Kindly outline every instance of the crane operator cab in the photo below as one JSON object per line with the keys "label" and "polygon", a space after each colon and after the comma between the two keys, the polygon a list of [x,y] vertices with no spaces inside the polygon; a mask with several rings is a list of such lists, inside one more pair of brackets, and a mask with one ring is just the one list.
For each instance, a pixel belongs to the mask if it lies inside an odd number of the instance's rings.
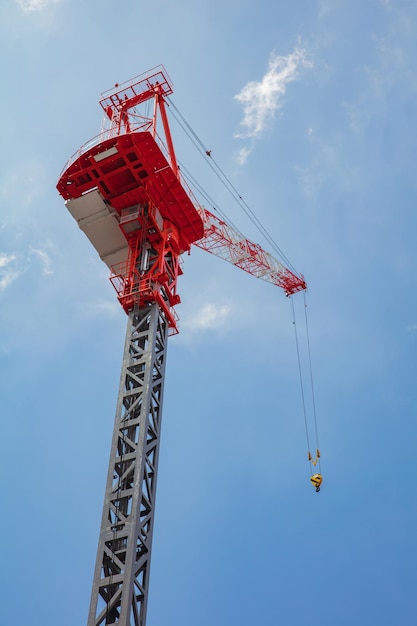
{"label": "crane operator cab", "polygon": [[316,489],[316,493],[320,491],[320,487],[322,483],[323,480],[322,475],[317,473],[317,474],[312,475],[310,479],[311,482]]}

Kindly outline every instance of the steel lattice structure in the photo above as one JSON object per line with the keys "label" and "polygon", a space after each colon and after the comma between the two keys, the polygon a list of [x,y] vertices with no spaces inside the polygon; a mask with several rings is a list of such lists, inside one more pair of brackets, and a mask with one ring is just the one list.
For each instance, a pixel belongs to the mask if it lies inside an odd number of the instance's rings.
{"label": "steel lattice structure", "polygon": [[269,253],[262,249],[260,245],[250,241],[234,228],[206,209],[201,207],[199,213],[204,225],[204,237],[193,243],[198,247],[217,256],[256,277],[271,283],[282,288],[288,296],[306,289],[306,283],[303,276],[298,275],[286,267]]}
{"label": "steel lattice structure", "polygon": [[168,324],[158,305],[154,305],[140,309],[134,309],[129,313],[112,445],[89,615],[88,626],[117,625],[144,626],[147,603],[158,462]]}

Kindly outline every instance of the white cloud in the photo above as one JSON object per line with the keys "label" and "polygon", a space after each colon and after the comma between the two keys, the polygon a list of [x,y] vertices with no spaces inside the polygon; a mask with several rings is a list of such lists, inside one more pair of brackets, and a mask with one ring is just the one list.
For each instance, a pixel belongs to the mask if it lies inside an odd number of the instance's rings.
{"label": "white cloud", "polygon": [[0,291],[4,291],[21,273],[13,267],[13,263],[16,259],[16,255],[8,255],[4,253],[0,253]]}
{"label": "white cloud", "polygon": [[44,276],[48,276],[49,274],[53,274],[54,272],[51,266],[51,259],[49,255],[45,250],[40,250],[32,247],[31,252],[34,254],[40,259],[42,266],[42,273]]}
{"label": "white cloud", "polygon": [[98,298],[84,306],[84,311],[91,315],[95,315],[99,314],[100,316],[103,314],[109,315],[113,317],[117,316],[122,311],[122,307],[114,295],[114,299],[110,299]]}
{"label": "white cloud", "polygon": [[46,251],[40,249],[30,248],[29,251],[19,255],[19,259],[15,254],[0,253],[0,291],[4,291],[17,278],[29,270],[32,264],[32,259],[34,254],[40,260],[42,268],[42,274],[43,276],[54,274],[51,265],[51,259],[49,255]]}
{"label": "white cloud", "polygon": [[8,264],[16,259],[15,255],[8,255],[4,253],[0,253],[0,268],[6,267]]}
{"label": "white cloud", "polygon": [[37,255],[41,262],[42,266],[42,274],[45,275],[49,275],[53,273],[53,271],[51,267],[51,260],[47,252],[43,251],[43,250],[31,248],[31,252]]}
{"label": "white cloud", "polygon": [[310,67],[311,63],[307,58],[306,50],[297,48],[287,56],[278,56],[272,54],[269,63],[268,71],[259,82],[254,81],[248,82],[235,97],[243,106],[244,111],[241,124],[244,128],[243,132],[236,137],[245,138],[256,138],[260,136],[269,120],[274,117],[275,112],[282,106],[282,98],[286,91],[286,87],[289,82],[294,81],[298,78],[300,67]]}
{"label": "white cloud", "polygon": [[326,17],[333,11],[338,8],[334,4],[333,0],[319,0],[318,5],[318,15],[321,19]]}
{"label": "white cloud", "polygon": [[238,162],[240,165],[244,165],[248,158],[253,148],[249,148],[246,146],[239,151],[238,156]]}
{"label": "white cloud", "polygon": [[229,316],[231,309],[229,305],[222,304],[222,305],[207,304],[199,308],[201,309],[184,320],[183,326],[187,328],[190,331],[194,331],[215,329],[222,325]]}
{"label": "white cloud", "polygon": [[17,4],[19,5],[22,10],[30,12],[31,11],[39,11],[46,10],[59,3],[60,0],[16,0]]}

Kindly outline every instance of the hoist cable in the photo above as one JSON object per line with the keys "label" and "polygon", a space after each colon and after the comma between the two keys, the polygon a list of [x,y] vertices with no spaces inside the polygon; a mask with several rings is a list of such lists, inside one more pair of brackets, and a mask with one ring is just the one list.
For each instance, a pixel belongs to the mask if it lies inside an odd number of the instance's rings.
{"label": "hoist cable", "polygon": [[303,376],[302,372],[300,351],[295,312],[294,302],[292,298],[291,299],[292,313],[297,355],[301,394],[307,445],[308,449],[308,458],[310,465],[311,473],[318,472],[312,468],[318,466],[319,475],[321,472],[321,460],[319,446],[318,428],[313,380],[311,354],[309,338],[308,324],[306,310],[306,301],[304,296],[304,303],[306,330],[308,357],[312,402],[315,434],[316,446],[316,457],[313,461],[310,450],[310,440],[308,424]]}
{"label": "hoist cable", "polygon": [[[175,120],[207,162],[212,171],[237,203],[252,223],[265,238],[290,270],[296,275],[300,276],[266,229],[230,180],[212,156],[211,151],[204,144],[172,101],[167,97],[170,111]],[[305,324],[307,341],[308,361],[316,445],[316,458],[313,462],[310,451],[310,443],[304,386],[299,343],[293,298],[291,300],[297,355],[303,413],[310,465],[312,471],[314,466],[318,465],[319,471],[321,473],[317,417],[313,379],[312,364],[307,314],[306,298],[304,293]],[[180,163],[180,170],[190,186],[197,190],[198,192],[223,219],[239,232],[235,226],[212,199],[202,186],[184,166]]]}
{"label": "hoist cable", "polygon": [[266,239],[289,268],[296,274],[296,270],[270,235],[259,219],[239,193],[230,180],[224,173],[211,155],[210,156],[211,160],[220,173],[221,177],[226,183],[226,187],[234,198],[235,199],[258,230]]}
{"label": "hoist cable", "polygon": [[[308,358],[310,378],[311,392],[313,412],[315,433],[316,441],[316,447],[318,451],[320,449],[318,431],[318,425],[316,408],[315,395],[313,376],[312,364],[310,344],[307,310],[306,296],[304,292],[304,306],[305,318],[306,336],[307,342]],[[318,462],[319,468],[321,474],[321,469],[320,456]]]}
{"label": "hoist cable", "polygon": [[239,193],[236,188],[211,155],[211,151],[206,148],[198,136],[185,119],[173,102],[167,97],[169,103],[172,115],[190,139],[194,145],[199,147],[203,156],[208,157],[208,163],[213,172],[228,191],[260,233],[264,236],[271,246],[294,274],[299,275],[298,273],[270,235],[259,219]]}
{"label": "hoist cable", "polygon": [[[220,208],[203,188],[200,183],[198,183],[189,170],[188,171],[180,161],[180,169],[188,183],[196,189],[205,200],[207,200],[213,210],[217,212],[221,217],[237,231],[239,230],[228,217]],[[174,118],[197,149],[201,148],[201,154],[205,157],[209,157],[209,152],[195,133],[172,102],[170,100],[170,104],[177,113],[170,111]],[[223,185],[226,186],[222,178],[219,173],[213,165],[213,160],[209,159],[207,162],[210,168]],[[181,122],[176,116],[176,115],[180,116]]]}
{"label": "hoist cable", "polygon": [[180,162],[180,168],[183,175],[189,185],[194,187],[207,202],[210,207],[215,211],[229,224],[236,230],[238,230],[236,226],[228,218],[209,195],[198,182],[185,166]]}
{"label": "hoist cable", "polygon": [[299,374],[300,385],[302,402],[303,411],[306,436],[308,450],[310,451],[310,446],[308,429],[306,408],[303,379],[301,364],[299,345],[297,329],[295,314],[294,302],[291,297],[291,303],[293,320],[293,324],[295,335],[296,348]]}
{"label": "hoist cable", "polygon": [[[192,142],[200,147],[203,155],[209,158],[209,165],[215,175],[226,188],[245,213],[250,220],[263,235],[281,258],[292,271],[297,274],[296,270],[289,261],[257,217],[247,204],[229,179],[211,155],[211,153],[204,145],[174,104],[170,100],[170,104],[181,119],[181,123],[173,113],[173,116],[189,137],[191,139],[190,135],[193,137]],[[225,215],[225,220],[230,222]]]}

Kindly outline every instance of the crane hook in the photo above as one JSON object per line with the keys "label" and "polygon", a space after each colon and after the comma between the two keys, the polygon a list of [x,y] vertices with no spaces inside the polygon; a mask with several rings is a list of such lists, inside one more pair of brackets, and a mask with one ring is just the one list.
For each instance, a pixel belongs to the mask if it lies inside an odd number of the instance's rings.
{"label": "crane hook", "polygon": [[310,479],[310,480],[314,487],[315,486],[317,494],[320,490],[320,487],[322,483],[323,479],[322,475],[317,473],[317,474],[312,475]]}

